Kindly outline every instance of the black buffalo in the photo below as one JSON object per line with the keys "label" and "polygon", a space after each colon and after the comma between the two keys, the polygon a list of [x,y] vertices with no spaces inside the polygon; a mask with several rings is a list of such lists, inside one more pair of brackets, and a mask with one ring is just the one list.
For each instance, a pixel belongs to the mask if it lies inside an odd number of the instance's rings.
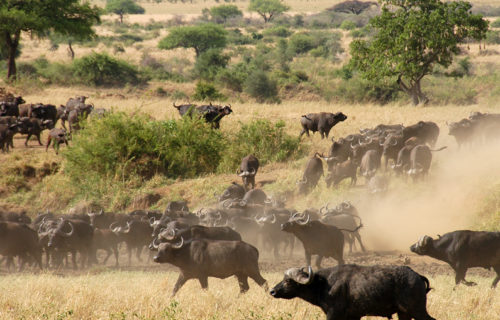
{"label": "black buffalo", "polygon": [[426,176],[430,168],[432,160],[432,151],[441,151],[447,147],[443,147],[439,149],[435,150],[430,149],[427,145],[417,145],[411,150],[410,157],[410,167],[407,173],[409,175],[415,180]]}
{"label": "black buffalo", "polygon": [[180,269],[180,273],[172,293],[173,296],[184,284],[188,279],[198,279],[203,289],[208,289],[208,277],[214,277],[222,279],[232,276],[236,276],[240,287],[240,292],[243,293],[249,289],[248,281],[248,277],[252,278],[256,283],[267,288],[267,283],[260,273],[258,264],[259,252],[255,247],[242,241],[228,241],[199,239],[185,242],[182,237],[180,243],[175,244],[167,243],[163,243],[159,245],[158,252],[153,261],[159,263],[168,263],[172,264]]}
{"label": "black buffalo", "polygon": [[402,131],[403,141],[405,141],[412,137],[416,137],[423,141],[423,142],[428,143],[433,148],[439,136],[440,130],[436,123],[428,121],[420,121],[413,125],[405,127]]}
{"label": "black buffalo", "polygon": [[240,167],[237,173],[242,178],[244,186],[248,189],[251,184],[251,189],[255,188],[255,176],[259,168],[259,161],[254,155],[250,154],[242,159]]}
{"label": "black buffalo", "polygon": [[300,138],[305,132],[309,137],[309,131],[315,132],[318,131],[320,132],[322,138],[328,138],[331,128],[337,124],[338,122],[345,121],[348,117],[341,112],[333,113],[320,112],[322,113],[312,113],[302,116],[301,119],[302,130],[300,134]]}
{"label": "black buffalo", "polygon": [[217,197],[218,201],[222,202],[226,200],[237,199],[242,199],[244,196],[246,192],[244,187],[234,182],[230,185],[230,186],[225,189],[221,196]]}
{"label": "black buffalo", "polygon": [[311,267],[305,268],[292,268],[286,271],[284,279],[273,288],[269,293],[276,298],[290,299],[298,297],[314,305],[319,306],[326,315],[326,320],[359,320],[365,316],[379,316],[391,319],[393,314],[397,313],[399,320],[434,320],[426,311],[427,293],[431,290],[428,279],[406,266],[360,266],[351,264],[333,267],[313,272]]}
{"label": "black buffalo", "polygon": [[18,117],[19,115],[19,105],[25,103],[26,101],[20,96],[13,98],[13,101],[4,101],[0,102],[0,116],[13,116]]}
{"label": "black buffalo", "polygon": [[323,257],[333,257],[340,264],[344,264],[343,254],[344,246],[344,237],[341,231],[335,226],[323,224],[319,221],[310,221],[310,217],[306,215],[300,215],[296,214],[290,218],[289,221],[281,225],[281,230],[293,234],[302,242],[305,252],[306,265],[311,265],[311,255],[317,255],[316,264],[319,269]]}
{"label": "black buffalo", "polygon": [[427,255],[439,260],[446,262],[452,267],[455,272],[455,284],[463,283],[467,285],[475,285],[475,283],[466,281],[465,276],[468,268],[476,267],[480,267],[488,269],[492,268],[496,272],[496,276],[491,286],[495,288],[500,279],[500,232],[473,231],[467,230],[460,230],[444,234],[437,239],[426,236],[421,237],[417,243],[413,244],[410,248],[411,251],[420,255]]}
{"label": "black buffalo", "polygon": [[301,194],[308,194],[311,190],[315,188],[319,180],[324,173],[322,160],[317,152],[313,157],[310,158],[306,165],[303,175],[302,179],[297,182],[298,186],[298,192]]}

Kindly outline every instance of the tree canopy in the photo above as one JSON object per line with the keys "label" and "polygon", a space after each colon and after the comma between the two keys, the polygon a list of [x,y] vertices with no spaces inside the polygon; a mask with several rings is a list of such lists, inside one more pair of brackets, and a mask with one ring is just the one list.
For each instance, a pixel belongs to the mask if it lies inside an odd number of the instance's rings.
{"label": "tree canopy", "polygon": [[290,9],[290,7],[279,0],[250,0],[250,3],[248,9],[250,11],[256,12],[263,18],[265,23],[271,21],[274,17],[283,13]]}
{"label": "tree canopy", "polygon": [[214,20],[219,23],[226,23],[227,19],[234,17],[242,16],[243,14],[238,8],[237,6],[233,5],[219,5],[221,6],[217,6],[210,8],[210,14],[213,20]]}
{"label": "tree canopy", "polygon": [[227,31],[220,26],[209,23],[193,26],[184,26],[171,29],[170,33],[159,42],[158,46],[162,49],[172,49],[181,47],[194,49],[197,57],[202,53],[212,48],[224,48],[226,45],[226,39]]}
{"label": "tree canopy", "polygon": [[40,37],[45,37],[50,30],[64,35],[89,36],[96,34],[92,28],[93,24],[99,22],[99,10],[96,6],[92,6],[88,3],[82,3],[78,0],[53,0],[49,1],[31,0],[4,0],[0,2],[0,32],[2,36],[0,39],[7,49],[8,70],[7,75],[7,79],[14,79],[17,73],[15,61],[15,56],[18,49],[21,37],[21,32],[28,32],[32,35]]}
{"label": "tree canopy", "polygon": [[412,99],[413,104],[426,103],[429,99],[421,92],[421,81],[423,77],[431,73],[434,66],[438,64],[446,68],[451,65],[454,55],[459,53],[459,44],[470,38],[479,40],[485,37],[488,26],[488,22],[479,15],[470,13],[471,4],[463,1],[451,2],[443,2],[439,0],[381,0],[382,8],[382,14],[374,18],[369,22],[376,32],[372,40],[356,40],[351,43],[351,65],[360,72],[363,77],[369,80],[384,81],[396,81],[402,91],[408,94]]}
{"label": "tree canopy", "polygon": [[346,13],[350,14],[350,13],[358,15],[372,6],[377,5],[377,3],[375,2],[365,2],[357,0],[350,0],[342,2],[341,2],[337,4],[329,9],[327,10],[338,12]]}
{"label": "tree canopy", "polygon": [[105,10],[109,13],[113,13],[119,15],[120,19],[120,23],[123,23],[123,18],[124,14],[143,14],[145,11],[145,9],[132,0],[108,0],[106,4]]}

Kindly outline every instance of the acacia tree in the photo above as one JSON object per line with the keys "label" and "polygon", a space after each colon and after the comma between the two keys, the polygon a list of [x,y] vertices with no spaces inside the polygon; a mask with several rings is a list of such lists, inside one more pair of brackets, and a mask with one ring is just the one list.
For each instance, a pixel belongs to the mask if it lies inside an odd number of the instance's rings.
{"label": "acacia tree", "polygon": [[82,36],[95,34],[91,26],[99,21],[99,10],[96,6],[91,7],[88,3],[82,3],[78,0],[53,0],[49,1],[31,0],[2,0],[0,3],[0,40],[5,46],[7,50],[7,79],[15,79],[17,74],[15,59],[21,38],[21,33],[26,32],[32,35],[40,37],[45,37],[49,31],[53,31],[67,35],[73,35]]}
{"label": "acacia tree", "polygon": [[234,5],[219,5],[221,6],[217,6],[210,8],[209,12],[213,20],[217,22],[221,22],[225,24],[227,20],[228,19],[234,17],[240,17],[244,14],[238,9],[238,7]]}
{"label": "acacia tree", "polygon": [[283,13],[290,9],[290,7],[286,5],[279,0],[250,0],[250,3],[248,9],[250,11],[256,12],[263,18],[265,23],[271,21],[274,17]]}
{"label": "acacia tree", "polygon": [[159,42],[158,47],[162,49],[172,49],[181,47],[194,49],[197,57],[202,53],[212,48],[224,48],[226,45],[226,37],[227,31],[220,26],[209,23],[201,24],[202,25],[176,27],[170,30],[170,33]]}
{"label": "acacia tree", "polygon": [[350,0],[339,3],[328,10],[345,13],[350,13],[358,15],[372,6],[376,6],[378,4],[375,2],[364,2],[357,0]]}
{"label": "acacia tree", "polygon": [[119,15],[120,23],[123,23],[123,18],[124,14],[145,14],[145,9],[137,4],[132,0],[108,0],[106,4],[105,10],[109,13],[113,13]]}
{"label": "acacia tree", "polygon": [[421,90],[421,79],[432,72],[434,65],[438,64],[446,68],[452,63],[454,55],[459,53],[459,44],[469,38],[480,40],[485,37],[488,27],[488,23],[481,15],[471,14],[471,3],[461,1],[444,3],[439,0],[381,0],[382,6],[382,11],[381,15],[371,19],[370,23],[376,32],[374,38],[370,40],[356,40],[351,43],[351,65],[360,72],[363,77],[369,80],[388,81],[396,81],[402,91],[410,96],[414,105],[421,103],[427,103],[428,99]]}

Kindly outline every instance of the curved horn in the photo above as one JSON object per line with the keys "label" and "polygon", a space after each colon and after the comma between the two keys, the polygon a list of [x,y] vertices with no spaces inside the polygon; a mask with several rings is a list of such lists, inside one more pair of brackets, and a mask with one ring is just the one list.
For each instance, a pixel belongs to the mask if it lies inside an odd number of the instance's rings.
{"label": "curved horn", "polygon": [[118,227],[119,225],[119,223],[118,222],[114,222],[110,224],[108,228],[109,228],[109,230],[115,231],[114,229]]}
{"label": "curved horn", "polygon": [[239,202],[239,205],[243,207],[247,205],[247,200],[243,199],[242,198]]}
{"label": "curved horn", "polygon": [[70,237],[72,236],[74,232],[74,228],[72,223],[69,221],[67,222],[70,227],[71,227],[71,231],[67,233],[64,232],[59,229],[57,230],[58,234],[64,237]]}
{"label": "curved horn", "polygon": [[252,171],[249,172],[250,175],[255,175],[257,171],[255,168],[251,168]]}
{"label": "curved horn", "polygon": [[308,272],[307,270],[308,276],[308,277],[304,283],[302,284],[308,284],[312,281],[313,277],[314,274],[311,266],[308,266]]}
{"label": "curved horn", "polygon": [[298,224],[303,225],[307,225],[309,223],[310,219],[310,215],[308,214],[307,213],[307,217],[305,221],[303,221],[303,218],[302,218],[298,220],[297,221]]}
{"label": "curved horn", "polygon": [[152,247],[155,249],[158,249],[159,248],[159,244],[157,244],[157,242],[158,238],[155,238],[152,243]]}
{"label": "curved horn", "polygon": [[162,231],[162,233],[160,233],[161,237],[165,238],[165,239],[170,241],[175,239],[176,233],[176,231],[172,228],[168,228],[170,229],[166,230],[166,235],[164,235]]}
{"label": "curved horn", "polygon": [[344,201],[342,204],[344,209],[348,210],[349,209],[350,209],[352,205],[351,204],[349,201]]}
{"label": "curved horn", "polygon": [[182,236],[181,235],[181,240],[179,244],[174,244],[170,245],[173,247],[171,248],[178,249],[182,248],[182,247],[184,243],[184,240]]}
{"label": "curved horn", "polygon": [[272,224],[276,223],[276,219],[277,221],[275,214],[272,215],[273,217],[272,221],[269,222]]}
{"label": "curved horn", "polygon": [[393,139],[395,140],[391,143],[392,146],[396,146],[398,144],[398,140],[397,139]]}

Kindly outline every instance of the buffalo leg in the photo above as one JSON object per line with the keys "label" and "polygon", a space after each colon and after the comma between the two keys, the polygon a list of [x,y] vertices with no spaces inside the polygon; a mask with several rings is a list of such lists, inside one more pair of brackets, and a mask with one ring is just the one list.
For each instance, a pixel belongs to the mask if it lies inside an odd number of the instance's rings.
{"label": "buffalo leg", "polygon": [[36,134],[37,139],[40,146],[43,146],[43,144],[40,139],[40,133]]}
{"label": "buffalo leg", "polygon": [[496,274],[495,280],[494,278],[492,285],[492,288],[495,288],[500,280],[500,265],[496,265],[498,266],[494,266],[493,269],[495,270]]}
{"label": "buffalo leg", "polygon": [[114,246],[113,249],[114,254],[116,262],[115,263],[115,264],[118,268],[119,264],[119,251],[117,246]]}
{"label": "buffalo leg", "polygon": [[181,273],[178,278],[176,282],[172,293],[172,297],[175,296],[175,295],[179,289],[183,286],[188,279]]}
{"label": "buffalo leg", "polygon": [[468,269],[461,266],[457,266],[455,270],[456,274],[455,280],[456,284],[457,285],[461,283],[461,282],[465,284],[467,286],[473,286],[477,284],[473,282],[469,282],[465,280],[465,277],[467,270]]}
{"label": "buffalo leg", "polygon": [[248,279],[247,276],[241,275],[237,275],[238,282],[240,289],[240,293],[244,293],[248,291],[249,289]]}
{"label": "buffalo leg", "polygon": [[140,262],[142,262],[141,255],[143,246],[142,248],[142,246],[138,246],[137,251],[137,255],[136,253],[137,259]]}
{"label": "buffalo leg", "polygon": [[30,132],[27,137],[25,142],[25,146],[28,146],[28,142],[31,137],[32,134]]}
{"label": "buffalo leg", "polygon": [[[49,147],[51,143],[51,138],[49,134],[47,141],[46,148],[46,152],[47,152]],[[55,147],[56,142],[54,140],[54,149]]]}
{"label": "buffalo leg", "polygon": [[411,316],[406,313],[402,312],[398,312],[397,315],[398,315],[398,319],[401,320],[411,320]]}
{"label": "buffalo leg", "polygon": [[305,251],[305,255],[306,263],[307,266],[311,265],[311,254],[309,252]]}
{"label": "buffalo leg", "polygon": [[362,242],[361,237],[359,233],[359,232],[356,231],[354,234],[355,237],[359,243],[362,251],[365,252],[366,252],[366,250]]}
{"label": "buffalo leg", "polygon": [[102,264],[105,265],[106,265],[107,262],[109,258],[112,254],[113,253],[111,249],[110,248],[106,248],[105,250],[106,252],[106,256],[103,261]]}
{"label": "buffalo leg", "polygon": [[73,268],[76,270],[78,269],[77,265],[76,256],[76,251],[72,251],[71,253],[72,257]]}
{"label": "buffalo leg", "polygon": [[200,276],[198,279],[203,290],[204,289],[208,289],[208,277],[206,276]]}
{"label": "buffalo leg", "polygon": [[318,255],[316,259],[316,265],[319,270],[321,268],[321,264],[323,257],[324,256]]}
{"label": "buffalo leg", "polygon": [[305,132],[308,137],[310,136],[309,134],[309,130],[308,130],[304,128],[303,129],[300,134],[299,137],[300,139]]}
{"label": "buffalo leg", "polygon": [[132,247],[131,245],[127,245],[128,255],[128,262],[129,266],[131,265],[132,253]]}

